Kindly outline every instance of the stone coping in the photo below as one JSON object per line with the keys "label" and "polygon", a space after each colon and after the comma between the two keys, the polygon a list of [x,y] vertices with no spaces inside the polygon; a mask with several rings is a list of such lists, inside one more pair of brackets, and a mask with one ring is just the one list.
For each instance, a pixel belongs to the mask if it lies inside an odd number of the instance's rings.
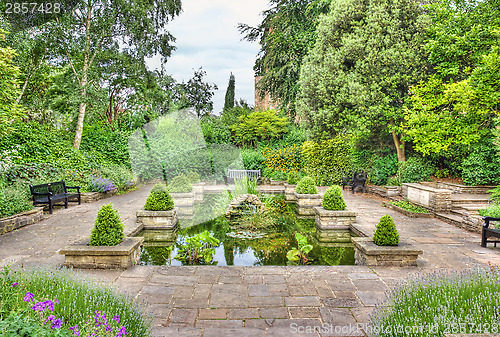
{"label": "stone coping", "polygon": [[326,216],[333,217],[331,216],[340,217],[356,217],[357,213],[353,211],[347,210],[328,210],[321,206],[317,206],[313,207],[317,215],[322,216]]}
{"label": "stone coping", "polygon": [[140,237],[125,237],[121,243],[115,246],[89,246],[90,238],[78,241],[75,243],[60,250],[59,254],[64,255],[76,255],[81,256],[85,255],[102,256],[107,256],[111,255],[116,256],[130,255],[134,249],[135,249],[143,242],[144,238]]}
{"label": "stone coping", "polygon": [[194,196],[194,190],[190,192],[178,193],[170,193],[173,198],[189,198]]}
{"label": "stone coping", "polygon": [[140,210],[136,212],[136,216],[157,217],[166,217],[175,215],[176,211],[175,207],[170,210],[162,211],[154,211],[144,210]]}
{"label": "stone coping", "polygon": [[389,208],[407,216],[413,218],[432,218],[434,214],[430,212],[426,213],[411,212],[401,207],[395,205],[388,202],[384,202],[381,204],[385,207]]}
{"label": "stone coping", "polygon": [[33,209],[6,217],[0,219],[0,235],[2,235],[15,230],[22,227],[33,224],[43,219],[43,207],[34,207]]}
{"label": "stone coping", "polygon": [[44,207],[34,207],[33,209],[23,212],[19,213],[6,217],[0,218],[0,222],[5,221],[11,220],[22,216],[26,216],[41,212],[42,210],[43,212]]}
{"label": "stone coping", "polygon": [[410,187],[426,191],[436,193],[446,193],[451,194],[452,192],[451,190],[447,189],[442,189],[436,188],[429,186],[424,185],[419,183],[404,183],[401,185],[408,187]]}
{"label": "stone coping", "polygon": [[307,199],[320,199],[322,198],[321,194],[317,193],[318,194],[300,194],[296,192],[294,192],[294,194],[296,198]]}
{"label": "stone coping", "polygon": [[369,235],[360,227],[355,223],[350,223],[349,225],[350,229],[353,233],[359,237],[368,237]]}
{"label": "stone coping", "polygon": [[361,250],[367,255],[418,255],[423,253],[423,251],[419,249],[414,248],[413,244],[403,241],[399,242],[398,246],[378,246],[373,242],[373,238],[369,237],[352,237],[351,240],[354,244],[356,248]]}

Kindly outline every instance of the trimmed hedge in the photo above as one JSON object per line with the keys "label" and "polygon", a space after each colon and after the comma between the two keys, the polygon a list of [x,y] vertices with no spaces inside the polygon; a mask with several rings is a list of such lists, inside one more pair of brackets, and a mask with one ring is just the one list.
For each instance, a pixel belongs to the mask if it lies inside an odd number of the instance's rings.
{"label": "trimmed hedge", "polygon": [[376,225],[376,230],[374,234],[373,240],[376,245],[383,246],[396,246],[399,242],[399,234],[394,223],[393,219],[388,215],[384,215],[380,220],[378,225]]}
{"label": "trimmed hedge", "polygon": [[144,209],[150,211],[166,211],[170,210],[174,208],[174,202],[172,198],[166,185],[162,184],[156,184],[153,188],[148,197],[145,204]]}
{"label": "trimmed hedge", "polygon": [[328,188],[323,197],[322,204],[323,208],[330,210],[338,211],[347,209],[346,208],[346,204],[343,198],[342,191],[341,187],[336,185],[329,188]]}
{"label": "trimmed hedge", "polygon": [[124,239],[124,226],[120,219],[120,216],[117,211],[113,208],[111,204],[107,204],[102,206],[98,212],[94,227],[91,233],[90,246],[111,246],[118,245]]}

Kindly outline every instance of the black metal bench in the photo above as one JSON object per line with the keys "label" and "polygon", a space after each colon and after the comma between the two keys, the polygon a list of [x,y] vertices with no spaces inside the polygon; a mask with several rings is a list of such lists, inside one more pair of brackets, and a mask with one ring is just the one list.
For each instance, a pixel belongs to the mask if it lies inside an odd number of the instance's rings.
{"label": "black metal bench", "polygon": [[342,186],[343,190],[347,186],[351,187],[352,191],[352,194],[358,188],[362,188],[363,194],[365,191],[365,184],[367,179],[367,175],[366,172],[353,172],[353,173],[352,177],[347,176],[343,178],[343,182]]}
{"label": "black metal bench", "polygon": [[[49,208],[49,213],[52,214],[53,210],[53,206],[57,203],[64,202],[65,208],[68,208],[68,202],[72,199],[77,199],[79,206],[81,203],[81,195],[79,186],[73,187],[66,186],[64,180],[45,184],[35,185],[30,185],[30,190],[34,206],[48,204]],[[76,189],[76,193],[68,193],[67,189]]]}
{"label": "black metal bench", "polygon": [[482,247],[486,247],[487,243],[494,243],[494,247],[496,247],[497,242],[500,242],[499,240],[488,240],[488,238],[490,238],[494,237],[500,239],[500,229],[495,229],[489,228],[490,222],[493,221],[500,221],[500,218],[488,217],[482,217],[485,222],[482,229],[482,236],[481,245]]}

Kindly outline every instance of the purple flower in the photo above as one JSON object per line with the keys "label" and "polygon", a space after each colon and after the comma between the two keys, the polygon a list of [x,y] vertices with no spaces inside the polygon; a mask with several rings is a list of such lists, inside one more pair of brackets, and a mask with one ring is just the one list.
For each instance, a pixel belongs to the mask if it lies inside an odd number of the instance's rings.
{"label": "purple flower", "polygon": [[12,284],[12,288],[13,286],[14,288],[18,286],[18,284],[19,283],[15,282]]}
{"label": "purple flower", "polygon": [[53,302],[56,304],[59,304],[59,302],[57,298],[56,299],[55,297]]}
{"label": "purple flower", "polygon": [[28,302],[32,301],[34,297],[34,294],[30,292],[27,292],[24,296],[23,301]]}
{"label": "purple flower", "polygon": [[118,323],[120,322],[120,317],[117,315],[112,318],[112,319]]}
{"label": "purple flower", "polygon": [[52,301],[48,300],[44,302],[43,303],[45,307],[46,308],[47,308],[51,311],[53,311],[54,310],[53,305],[54,305]]}
{"label": "purple flower", "polygon": [[108,332],[112,330],[113,328],[109,325],[108,324],[105,328],[105,331]]}
{"label": "purple flower", "polygon": [[62,320],[60,319],[55,319],[52,324],[51,329],[57,329],[61,328],[62,324]]}
{"label": "purple flower", "polygon": [[121,326],[118,333],[115,337],[120,337],[126,334],[127,332],[126,333],[126,328],[123,326]]}

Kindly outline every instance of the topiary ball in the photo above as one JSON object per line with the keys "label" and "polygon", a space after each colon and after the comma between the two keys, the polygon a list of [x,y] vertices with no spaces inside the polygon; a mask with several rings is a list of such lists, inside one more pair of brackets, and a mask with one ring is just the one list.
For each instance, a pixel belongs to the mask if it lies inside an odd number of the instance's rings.
{"label": "topiary ball", "polygon": [[117,211],[113,208],[111,204],[107,204],[102,206],[99,210],[97,216],[94,226],[91,233],[90,242],[89,246],[111,246],[118,245],[124,239],[124,226],[120,219],[120,216]]}
{"label": "topiary ball", "polygon": [[172,179],[169,185],[169,189],[171,193],[187,193],[192,191],[193,187],[186,175],[179,175],[181,176],[177,176]]}
{"label": "topiary ball", "polygon": [[346,208],[346,204],[343,198],[342,191],[341,187],[339,186],[334,185],[327,189],[323,197],[322,204],[323,208],[330,210],[336,211],[345,210]]}
{"label": "topiary ball", "polygon": [[307,176],[301,179],[298,183],[296,189],[296,193],[301,194],[317,194],[318,190],[313,179]]}
{"label": "topiary ball", "polygon": [[201,180],[201,179],[200,175],[196,172],[189,172],[186,176],[191,184],[195,184],[200,182]]}
{"label": "topiary ball", "polygon": [[288,174],[287,179],[287,183],[293,185],[297,184],[299,180],[299,173],[296,171],[290,171]]}
{"label": "topiary ball", "polygon": [[393,220],[389,215],[384,215],[380,220],[378,225],[376,225],[376,230],[374,234],[373,240],[376,245],[381,246],[394,246],[398,245],[399,241],[399,234],[396,228],[395,224]]}
{"label": "topiary ball", "polygon": [[170,210],[174,208],[174,202],[170,194],[166,185],[164,184],[156,184],[153,188],[147,199],[145,204],[144,209],[150,211],[166,211]]}

